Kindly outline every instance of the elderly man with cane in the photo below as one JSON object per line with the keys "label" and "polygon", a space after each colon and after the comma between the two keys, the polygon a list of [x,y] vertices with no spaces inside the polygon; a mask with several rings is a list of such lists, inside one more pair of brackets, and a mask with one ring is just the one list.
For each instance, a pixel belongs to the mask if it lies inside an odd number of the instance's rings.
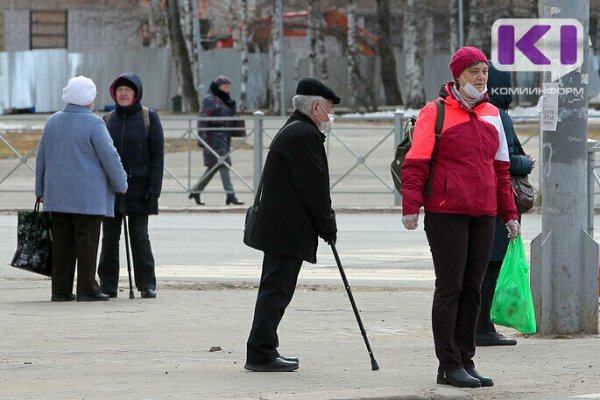
{"label": "elderly man with cane", "polygon": [[277,329],[285,311],[293,296],[299,272],[303,261],[315,263],[319,236],[330,244],[335,243],[337,233],[335,214],[331,206],[328,162],[323,144],[325,139],[324,133],[330,129],[333,122],[333,104],[339,104],[340,99],[332,90],[316,79],[306,78],[299,81],[293,101],[294,112],[272,141],[266,160],[254,207],[258,207],[254,228],[253,242],[248,244],[264,252],[261,277],[252,327],[247,343],[246,370],[268,372],[295,371],[299,366],[298,358],[282,356],[277,350],[278,344]]}

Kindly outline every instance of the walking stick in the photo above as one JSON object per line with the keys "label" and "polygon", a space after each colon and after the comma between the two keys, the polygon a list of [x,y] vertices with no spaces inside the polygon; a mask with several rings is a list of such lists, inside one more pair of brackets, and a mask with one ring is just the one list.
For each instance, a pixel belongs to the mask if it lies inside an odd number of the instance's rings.
{"label": "walking stick", "polygon": [[126,251],[127,267],[129,282],[129,298],[134,299],[134,295],[132,283],[132,277],[131,262],[129,242],[128,228],[126,216],[125,205],[125,195],[121,194],[122,211],[123,219],[122,217],[123,222],[124,234],[125,245]]}
{"label": "walking stick", "polygon": [[334,243],[332,242],[328,244],[330,244],[340,273],[351,303],[354,313],[362,335],[364,339],[366,347],[370,357],[371,361],[372,371],[380,370],[377,362],[375,359],[368,340],[366,332],[361,319],[355,302],[346,276],[344,271],[337,251]]}

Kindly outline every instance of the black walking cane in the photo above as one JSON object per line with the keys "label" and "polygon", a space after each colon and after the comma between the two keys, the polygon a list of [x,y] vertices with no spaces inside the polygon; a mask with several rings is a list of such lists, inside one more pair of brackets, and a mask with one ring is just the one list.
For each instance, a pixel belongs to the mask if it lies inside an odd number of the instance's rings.
{"label": "black walking cane", "polygon": [[331,247],[339,270],[344,284],[350,300],[353,310],[368,351],[371,361],[372,371],[379,370],[378,362],[375,359],[368,340],[366,332],[361,319],[355,302],[346,276],[344,271],[338,254],[334,242],[329,243]]}
{"label": "black walking cane", "polygon": [[124,232],[124,236],[126,252],[127,266],[128,275],[129,281],[129,298],[134,299],[134,295],[132,283],[132,277],[131,262],[129,242],[128,228],[127,223],[125,207],[125,194],[121,194],[122,212],[122,217]]}

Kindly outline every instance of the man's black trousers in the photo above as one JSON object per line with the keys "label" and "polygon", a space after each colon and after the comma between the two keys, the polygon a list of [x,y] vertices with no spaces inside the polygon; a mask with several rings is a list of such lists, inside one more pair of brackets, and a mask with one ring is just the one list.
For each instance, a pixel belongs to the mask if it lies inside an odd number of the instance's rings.
{"label": "man's black trousers", "polygon": [[270,362],[279,356],[277,349],[279,344],[277,330],[286,308],[292,300],[303,259],[283,255],[265,254],[263,260],[262,272],[252,327],[247,344],[247,363],[262,364]]}

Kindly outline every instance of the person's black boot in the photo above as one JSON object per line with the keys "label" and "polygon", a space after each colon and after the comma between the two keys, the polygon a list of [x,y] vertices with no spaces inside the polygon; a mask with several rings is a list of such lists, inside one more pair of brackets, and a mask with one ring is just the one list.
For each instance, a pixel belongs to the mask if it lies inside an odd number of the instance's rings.
{"label": "person's black boot", "polygon": [[202,202],[199,193],[190,193],[188,196],[189,199],[194,199],[197,205],[202,205],[206,204]]}
{"label": "person's black boot", "polygon": [[437,384],[446,384],[451,385],[455,387],[466,388],[474,388],[482,386],[480,380],[472,376],[466,372],[464,368],[461,368],[456,370],[448,372],[438,372],[437,379]]}
{"label": "person's black boot", "polygon": [[242,205],[245,203],[241,201],[240,201],[236,198],[235,194],[228,194],[226,200],[226,205]]}

